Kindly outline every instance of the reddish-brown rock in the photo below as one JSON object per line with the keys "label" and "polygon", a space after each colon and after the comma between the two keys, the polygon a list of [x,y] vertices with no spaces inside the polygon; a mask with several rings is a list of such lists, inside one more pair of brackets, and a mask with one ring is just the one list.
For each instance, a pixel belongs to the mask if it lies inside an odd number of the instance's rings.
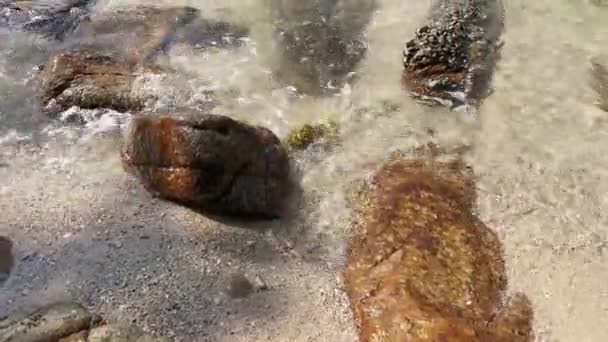
{"label": "reddish-brown rock", "polygon": [[287,193],[289,173],[289,164],[287,154],[277,137],[269,129],[249,125],[224,116],[190,113],[181,115],[140,115],[133,120],[128,130],[122,152],[123,163],[128,171],[137,176],[148,190],[160,197],[213,213],[275,217],[279,215]]}
{"label": "reddish-brown rock", "polygon": [[350,246],[346,270],[344,275],[346,288],[357,323],[361,342],[384,341],[493,341],[531,341],[532,308],[524,295],[518,295],[506,305],[501,304],[506,284],[506,278],[501,246],[497,236],[471,213],[475,197],[475,188],[470,174],[458,164],[444,163],[423,159],[394,159],[382,166],[373,179],[373,191],[364,197],[357,220],[355,237]]}

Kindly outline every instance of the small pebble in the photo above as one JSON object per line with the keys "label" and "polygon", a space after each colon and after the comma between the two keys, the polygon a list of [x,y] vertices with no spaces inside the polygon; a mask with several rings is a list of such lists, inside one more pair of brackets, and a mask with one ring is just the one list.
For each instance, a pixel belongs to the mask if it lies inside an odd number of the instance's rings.
{"label": "small pebble", "polygon": [[254,288],[253,284],[241,273],[236,273],[229,277],[227,290],[227,294],[232,298],[243,298],[249,296],[253,292]]}

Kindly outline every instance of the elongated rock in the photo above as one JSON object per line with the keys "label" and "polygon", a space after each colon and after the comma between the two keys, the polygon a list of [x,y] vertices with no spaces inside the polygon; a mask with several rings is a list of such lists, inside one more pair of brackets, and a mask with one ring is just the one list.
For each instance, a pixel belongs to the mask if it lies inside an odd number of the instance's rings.
{"label": "elongated rock", "polygon": [[269,129],[249,125],[224,116],[192,113],[186,113],[179,115],[142,115],[133,119],[127,132],[122,152],[123,163],[127,171],[137,176],[147,189],[159,197],[212,213],[235,215],[274,217],[279,216],[287,193],[289,173],[287,153],[276,136]]}
{"label": "elongated rock", "polygon": [[0,235],[0,286],[2,286],[6,280],[7,280],[14,265],[13,249],[13,245],[12,241],[8,238]]}
{"label": "elongated rock", "polygon": [[600,62],[599,57],[592,59],[591,64],[591,85],[597,95],[597,104],[599,108],[607,112],[608,112],[608,67]]}
{"label": "elongated rock", "polygon": [[0,322],[0,342],[42,342],[57,341],[84,330],[88,330],[95,322],[96,318],[80,305],[66,302],[67,303],[57,303],[43,307],[36,311],[15,322]]}
{"label": "elongated rock", "polygon": [[402,80],[404,86],[414,97],[428,104],[438,104],[453,108],[464,106],[477,107],[488,94],[492,76],[499,53],[499,45],[504,23],[504,10],[501,0],[436,0],[432,2],[428,23],[417,30],[415,37],[406,43],[403,55],[404,70]]}
{"label": "elongated rock", "polygon": [[387,341],[494,341],[532,341],[531,327],[532,311],[529,301],[520,293],[504,306],[502,300],[506,286],[506,278],[501,246],[497,236],[471,213],[475,197],[475,188],[470,174],[459,165],[419,159],[394,159],[383,165],[373,178],[373,190],[364,200],[357,220],[355,237],[350,246],[346,270],[344,276],[346,289],[357,323],[361,342]]}

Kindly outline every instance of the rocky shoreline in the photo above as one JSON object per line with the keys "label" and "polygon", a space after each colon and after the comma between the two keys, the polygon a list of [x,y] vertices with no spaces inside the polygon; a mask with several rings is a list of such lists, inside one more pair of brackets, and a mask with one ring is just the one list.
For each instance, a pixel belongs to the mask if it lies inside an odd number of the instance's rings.
{"label": "rocky shoreline", "polygon": [[[300,225],[295,196],[299,185],[294,166],[299,154],[321,146],[328,152],[341,142],[338,123],[308,123],[290,132],[283,141],[271,129],[211,112],[215,99],[210,100],[208,110],[189,108],[154,110],[148,104],[155,95],[138,93],[134,83],[145,75],[179,74],[162,61],[171,46],[182,44],[200,52],[209,49],[229,50],[244,45],[250,29],[232,23],[211,20],[192,7],[129,6],[94,12],[91,1],[57,1],[56,6],[38,6],[29,1],[0,1],[0,26],[39,34],[57,43],[37,77],[40,104],[51,118],[71,108],[111,110],[133,114],[120,142],[112,145],[116,172],[107,185],[119,180],[130,188],[120,199],[128,204],[132,195],[146,204],[120,212],[124,219],[147,207],[146,225],[166,218],[156,210],[174,204],[176,221],[186,216],[191,228],[208,218],[247,226],[248,233],[234,233],[238,242],[233,253],[239,257],[264,254],[256,246],[266,242],[275,249],[271,256],[293,257],[301,262],[313,260],[317,246],[297,250],[272,234],[279,217]],[[437,161],[446,154],[432,144],[406,156],[396,153],[380,161],[355,202],[356,211],[343,269],[314,265],[311,269],[324,269],[324,281],[339,283],[344,293],[324,293],[314,298],[319,301],[335,301],[336,310],[325,315],[343,314],[347,301],[360,341],[530,341],[534,340],[534,307],[524,293],[518,293],[506,299],[507,279],[503,248],[496,234],[473,213],[477,187],[472,171],[460,156],[453,162]],[[405,44],[401,82],[407,93],[430,104],[477,109],[491,92],[492,74],[499,57],[504,20],[501,0],[449,0],[433,2],[428,23],[417,30],[414,37]],[[299,96],[326,97],[357,81],[356,70],[367,54],[365,32],[377,3],[371,0],[353,8],[341,0],[305,4],[278,0],[273,2],[274,35],[282,61],[274,66],[270,78],[294,87]],[[169,341],[175,335],[164,330],[165,337],[156,337],[139,330],[135,317],[125,325],[112,324],[86,309],[84,304],[70,301],[48,304],[29,313],[14,313],[0,320],[0,342],[55,341]],[[246,275],[241,270],[219,275],[218,267],[201,288],[224,289],[211,303],[188,298],[156,304],[175,316],[170,324],[179,324],[179,319],[199,319],[176,314],[192,301],[199,312],[216,303],[212,319],[220,324],[246,309],[235,304],[226,310],[220,305],[227,298],[237,301],[257,294],[269,301],[275,288],[259,275]],[[201,248],[195,240],[183,243],[197,252],[180,251],[164,260],[157,258],[159,275],[152,279],[143,270],[138,285],[121,284],[124,273],[112,279],[114,291],[130,290],[130,299],[145,295],[144,291],[171,292],[171,296],[180,297],[179,282],[167,268],[184,268],[183,261],[191,262],[209,249],[207,239]],[[9,281],[16,263],[27,261],[31,254],[15,259],[11,237],[0,236],[0,286]],[[162,229],[154,237],[129,231],[129,252],[145,259],[152,258],[139,248],[165,248],[163,235],[173,233]],[[608,112],[608,73],[601,61],[592,61],[592,87],[598,95],[598,107]],[[103,250],[105,254],[120,254],[122,242],[111,238]],[[298,289],[307,288],[297,299],[304,301],[314,283],[292,285]],[[83,259],[89,246],[97,243],[98,235],[82,243]],[[262,225],[269,236],[261,237],[254,232]],[[279,266],[285,273],[293,272],[285,262]],[[257,305],[276,310],[261,299]],[[343,282],[332,278],[335,273],[342,274]],[[219,224],[218,236],[226,233]],[[187,293],[199,292],[198,285]],[[125,261],[116,258],[115,267]]]}

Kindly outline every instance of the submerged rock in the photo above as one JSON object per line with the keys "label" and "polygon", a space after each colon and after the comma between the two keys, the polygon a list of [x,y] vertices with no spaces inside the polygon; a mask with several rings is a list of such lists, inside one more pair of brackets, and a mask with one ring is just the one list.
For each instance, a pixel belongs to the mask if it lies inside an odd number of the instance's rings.
{"label": "submerged rock", "polygon": [[593,88],[597,95],[597,104],[599,108],[607,112],[608,112],[608,69],[605,65],[601,64],[598,58],[594,58],[591,62],[591,84]]}
{"label": "submerged rock", "polygon": [[364,57],[367,50],[364,33],[376,6],[376,0],[334,0],[324,1],[274,0],[271,2],[276,36],[279,48],[279,63],[274,73],[276,78],[282,82],[293,86],[301,93],[317,95],[331,93],[339,89],[348,81],[356,67]]}
{"label": "submerged rock", "polygon": [[504,23],[502,1],[498,0],[438,0],[432,5],[429,23],[417,30],[415,37],[406,43],[403,55],[404,70],[402,80],[403,84],[413,96],[429,104],[440,104],[453,108],[464,106],[477,107],[482,99],[488,95],[491,79],[498,56],[499,42]]}
{"label": "submerged rock", "polygon": [[97,11],[88,16],[86,20],[82,21],[70,37],[70,44],[93,44],[99,47],[103,46],[114,51],[127,51],[141,61],[149,61],[159,53],[165,51],[174,44],[186,44],[196,47],[203,48],[214,46],[223,48],[240,45],[241,39],[248,34],[248,29],[243,27],[224,22],[203,18],[199,10],[191,7],[120,6]]}
{"label": "submerged rock", "polygon": [[187,113],[182,115],[142,115],[133,119],[127,132],[122,152],[123,163],[127,171],[137,176],[149,191],[160,197],[211,213],[234,215],[273,217],[279,216],[287,193],[289,173],[288,155],[277,137],[269,129],[249,125],[224,116]]}
{"label": "submerged rock", "polygon": [[350,243],[347,267],[344,274],[346,289],[356,320],[362,342],[373,341],[532,341],[532,308],[525,296],[518,294],[506,306],[501,303],[507,283],[501,246],[497,236],[472,214],[472,205],[475,200],[475,187],[470,173],[458,164],[417,158],[391,160],[381,167],[374,177],[371,185],[373,189],[362,202],[356,226],[355,239]]}
{"label": "submerged rock", "polygon": [[169,341],[166,339],[147,335],[139,328],[131,326],[106,325],[102,318],[96,315],[92,314],[79,304],[71,302],[59,302],[47,305],[25,315],[18,314],[0,321],[0,342],[124,342],[145,342],[160,342]]}
{"label": "submerged rock", "polygon": [[12,249],[13,245],[12,241],[8,238],[0,235],[0,286],[2,286],[8,278],[14,265],[14,259]]}
{"label": "submerged rock", "polygon": [[5,26],[39,34],[51,38],[60,40],[77,28],[81,21],[86,18],[90,10],[95,3],[95,0],[44,0],[40,1],[18,0],[0,0],[0,26]]}
{"label": "submerged rock", "polygon": [[42,100],[44,105],[52,104],[62,110],[75,106],[87,109],[106,108],[118,111],[126,111],[141,110],[144,104],[143,99],[132,92],[132,86],[139,70],[135,61],[126,58],[118,54],[106,53],[90,50],[74,50],[60,53],[51,57],[41,76],[42,90]]}
{"label": "submerged rock", "polygon": [[9,318],[0,322],[0,342],[7,342],[11,341],[28,342],[57,341],[84,330],[88,330],[98,322],[98,318],[91,314],[79,304],[66,302],[56,303],[41,308],[22,318],[13,319]]}

